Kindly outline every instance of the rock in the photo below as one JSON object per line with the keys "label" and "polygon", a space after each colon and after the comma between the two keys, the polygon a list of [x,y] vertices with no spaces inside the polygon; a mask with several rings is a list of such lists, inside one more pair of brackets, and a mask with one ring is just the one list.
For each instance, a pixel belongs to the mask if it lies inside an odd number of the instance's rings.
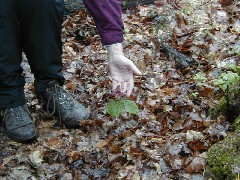
{"label": "rock", "polygon": [[220,180],[222,179],[227,180],[238,179],[240,172],[240,131],[236,130],[235,132],[230,134],[223,140],[213,145],[208,151],[208,158],[206,171],[206,175],[208,178],[210,177],[214,179],[218,179]]}
{"label": "rock", "polygon": [[211,114],[212,118],[216,117],[223,115],[232,123],[233,131],[226,136],[225,139],[215,144],[209,148],[208,153],[208,158],[206,170],[206,174],[207,178],[217,179],[221,180],[222,179],[226,180],[239,179],[240,171],[240,82],[239,82],[233,87],[219,100],[217,105],[211,110]]}

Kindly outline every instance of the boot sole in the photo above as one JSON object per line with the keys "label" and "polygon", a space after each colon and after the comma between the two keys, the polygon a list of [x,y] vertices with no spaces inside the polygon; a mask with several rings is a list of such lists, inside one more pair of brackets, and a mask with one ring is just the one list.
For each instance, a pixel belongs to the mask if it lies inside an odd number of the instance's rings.
{"label": "boot sole", "polygon": [[37,139],[37,132],[33,137],[26,139],[22,140],[24,139],[19,139],[9,133],[5,130],[6,132],[7,137],[14,141],[21,143],[31,143],[35,140]]}

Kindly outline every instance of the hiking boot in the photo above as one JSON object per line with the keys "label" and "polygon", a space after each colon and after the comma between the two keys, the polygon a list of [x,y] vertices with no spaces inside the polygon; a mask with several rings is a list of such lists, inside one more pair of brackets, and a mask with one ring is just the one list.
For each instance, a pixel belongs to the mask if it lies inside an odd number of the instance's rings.
{"label": "hiking boot", "polygon": [[14,108],[4,109],[0,110],[0,114],[3,119],[5,127],[6,132],[8,137],[13,140],[19,142],[28,142],[32,141],[37,138],[36,137],[37,133],[36,128],[29,111],[28,110],[26,106],[21,106]]}
{"label": "hiking boot", "polygon": [[52,81],[48,83],[47,88],[46,90],[40,93],[40,97],[42,98],[44,105],[50,115],[54,115],[58,117],[61,123],[62,123],[68,128],[78,128],[80,124],[80,121],[88,118],[89,117],[89,113],[84,106],[77,101],[73,97],[68,91],[64,89],[60,86],[59,85],[57,81]]}

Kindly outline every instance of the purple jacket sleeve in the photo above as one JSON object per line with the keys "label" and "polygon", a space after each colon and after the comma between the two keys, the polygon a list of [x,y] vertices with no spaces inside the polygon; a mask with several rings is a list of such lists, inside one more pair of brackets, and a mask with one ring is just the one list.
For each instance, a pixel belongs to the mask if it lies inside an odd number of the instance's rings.
{"label": "purple jacket sleeve", "polygon": [[85,5],[92,15],[95,21],[99,34],[101,38],[101,42],[105,45],[108,45],[116,43],[121,43],[123,40],[123,32],[124,28],[121,16],[122,11],[121,10],[121,0],[83,0],[83,1]]}

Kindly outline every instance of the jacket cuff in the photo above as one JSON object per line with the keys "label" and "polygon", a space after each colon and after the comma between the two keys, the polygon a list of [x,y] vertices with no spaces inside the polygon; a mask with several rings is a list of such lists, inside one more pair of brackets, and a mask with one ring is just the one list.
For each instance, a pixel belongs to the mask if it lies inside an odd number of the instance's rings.
{"label": "jacket cuff", "polygon": [[124,38],[123,39],[123,35],[122,32],[109,32],[105,33],[102,33],[101,36],[101,41],[103,45],[110,45],[118,43],[122,43]]}

